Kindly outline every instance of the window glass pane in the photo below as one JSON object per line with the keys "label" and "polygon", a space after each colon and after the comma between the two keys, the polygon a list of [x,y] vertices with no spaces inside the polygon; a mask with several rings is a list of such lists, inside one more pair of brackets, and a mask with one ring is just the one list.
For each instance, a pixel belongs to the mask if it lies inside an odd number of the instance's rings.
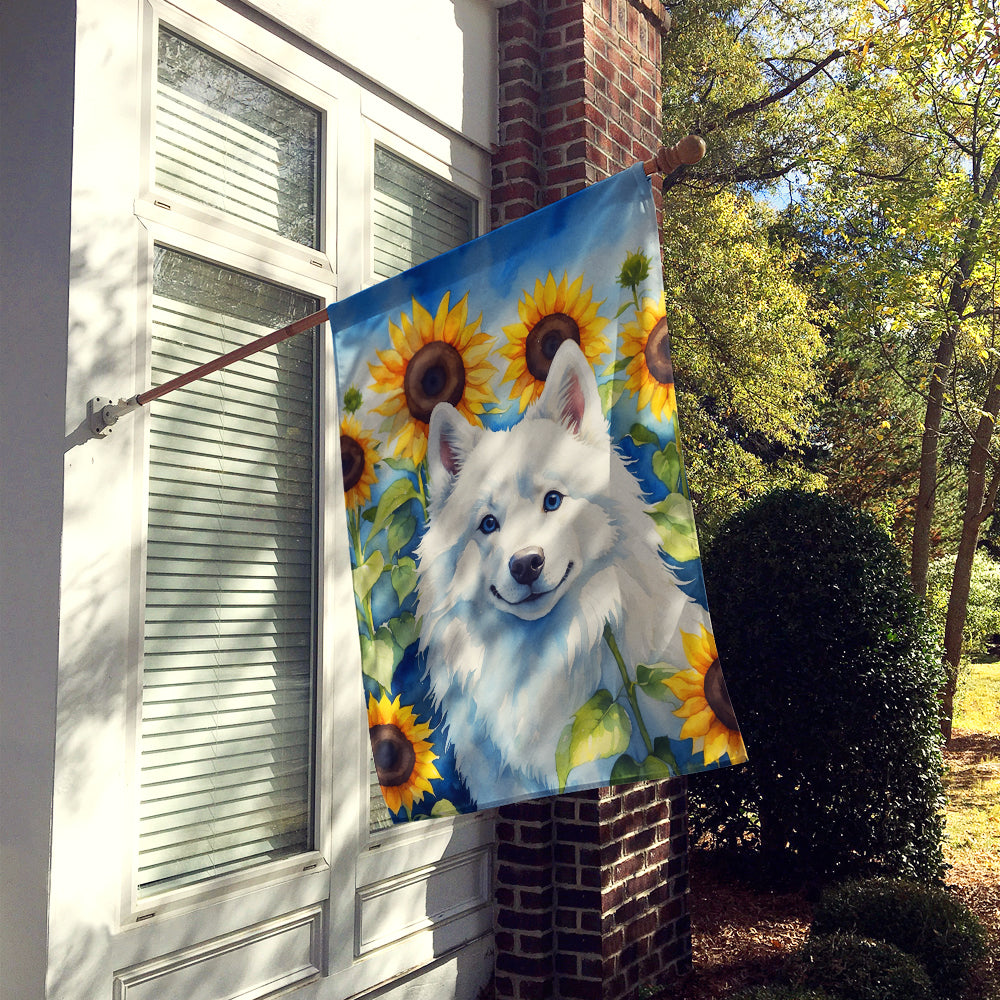
{"label": "window glass pane", "polygon": [[374,209],[374,273],[381,279],[387,278],[454,248],[477,236],[477,201],[456,187],[413,165],[382,147],[375,147]]}
{"label": "window glass pane", "polygon": [[[295,337],[151,402],[148,537],[142,699],[139,884],[142,895],[242,869],[312,848],[312,740],[314,709],[315,412],[315,330]],[[152,384],[156,385],[318,309],[315,298],[167,249],[157,247],[154,262]]]}
{"label": "window glass pane", "polygon": [[319,112],[162,27],[159,34],[154,156],[156,185],[222,211],[235,218],[310,247],[318,247]]}

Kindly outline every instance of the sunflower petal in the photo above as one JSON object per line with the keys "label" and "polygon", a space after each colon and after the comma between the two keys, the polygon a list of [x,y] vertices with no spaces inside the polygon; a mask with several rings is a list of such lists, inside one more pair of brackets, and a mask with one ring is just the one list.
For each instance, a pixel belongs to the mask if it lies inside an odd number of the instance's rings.
{"label": "sunflower petal", "polygon": [[716,761],[727,751],[729,746],[730,730],[717,720],[711,727],[705,738],[704,749],[704,760],[706,764]]}
{"label": "sunflower petal", "polygon": [[713,636],[705,629],[704,625],[699,625],[699,634],[689,633],[681,630],[682,644],[689,663],[704,675],[710,666],[718,657]]}
{"label": "sunflower petal", "polygon": [[704,709],[696,714],[687,719],[682,727],[680,735],[681,739],[691,738],[701,736],[705,736],[710,730],[712,723],[716,718],[710,707],[706,706]]}
{"label": "sunflower petal", "polygon": [[542,313],[549,314],[554,311],[557,294],[557,285],[550,270],[546,279],[544,287],[542,306]]}
{"label": "sunflower petal", "polygon": [[698,695],[687,699],[673,714],[680,718],[690,718],[702,712],[708,707],[708,703],[704,696]]}
{"label": "sunflower petal", "polygon": [[682,702],[694,696],[704,694],[704,678],[695,670],[688,668],[673,675],[662,682]]}

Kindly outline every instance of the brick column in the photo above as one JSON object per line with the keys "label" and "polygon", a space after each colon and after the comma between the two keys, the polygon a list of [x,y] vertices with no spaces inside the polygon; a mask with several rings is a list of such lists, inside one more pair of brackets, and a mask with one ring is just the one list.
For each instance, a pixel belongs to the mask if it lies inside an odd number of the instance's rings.
{"label": "brick column", "polygon": [[492,224],[494,228],[567,195],[653,154],[660,143],[660,43],[670,20],[661,0],[514,0],[498,10],[499,48],[499,136],[493,159]]}
{"label": "brick column", "polygon": [[[638,986],[684,973],[690,967],[691,951],[687,896],[687,814],[685,778],[538,800],[499,809],[497,824],[495,996],[515,1000],[571,999],[616,1000],[630,996]],[[499,8],[499,137],[493,160],[492,224],[495,228],[651,156],[662,141],[659,116],[661,42],[669,20],[661,0],[515,0]]]}

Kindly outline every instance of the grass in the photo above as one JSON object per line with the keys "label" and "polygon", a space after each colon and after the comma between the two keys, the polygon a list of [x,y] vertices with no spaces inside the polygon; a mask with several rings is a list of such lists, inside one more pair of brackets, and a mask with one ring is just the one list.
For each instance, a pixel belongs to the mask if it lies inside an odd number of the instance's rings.
{"label": "grass", "polygon": [[947,820],[948,840],[946,846],[949,862],[956,867],[971,862],[994,868],[1000,877],[1000,661],[974,664],[964,672],[956,701],[953,736],[949,749],[950,766],[947,782]]}
{"label": "grass", "polygon": [[991,936],[993,951],[985,963],[973,995],[984,1000],[1000,1000],[1000,872],[1000,661],[974,663],[962,674],[957,694],[952,737],[946,750],[947,832],[945,857],[951,867],[945,881],[982,920]]}
{"label": "grass", "polygon": [[955,723],[958,728],[1000,736],[1000,660],[975,663],[962,671],[956,701]]}

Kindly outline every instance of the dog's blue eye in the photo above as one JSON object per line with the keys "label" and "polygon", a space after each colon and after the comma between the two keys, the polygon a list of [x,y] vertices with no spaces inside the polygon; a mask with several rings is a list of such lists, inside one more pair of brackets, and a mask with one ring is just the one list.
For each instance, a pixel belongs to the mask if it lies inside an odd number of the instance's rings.
{"label": "dog's blue eye", "polygon": [[485,534],[489,534],[499,530],[499,522],[495,516],[491,514],[487,514],[481,519],[479,526],[479,530]]}
{"label": "dog's blue eye", "polygon": [[546,511],[553,511],[559,508],[563,498],[563,494],[555,490],[551,490],[545,494],[543,501],[543,509]]}

